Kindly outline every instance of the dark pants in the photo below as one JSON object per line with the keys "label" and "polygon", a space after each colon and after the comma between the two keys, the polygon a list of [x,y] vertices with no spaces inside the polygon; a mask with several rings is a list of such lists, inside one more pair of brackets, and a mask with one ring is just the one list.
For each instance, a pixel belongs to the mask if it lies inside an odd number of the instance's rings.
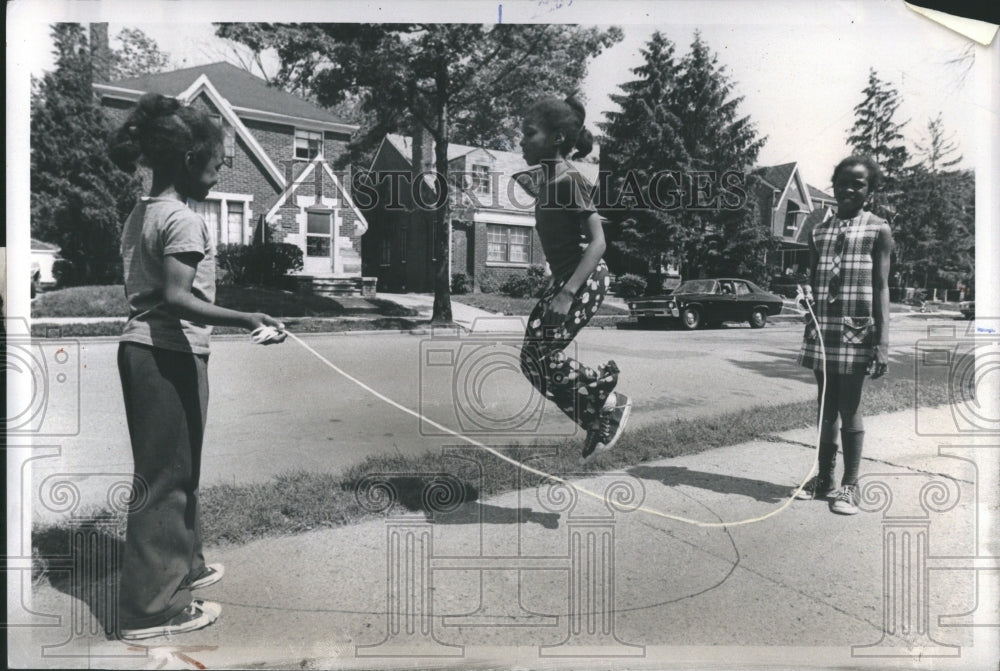
{"label": "dark pants", "polygon": [[523,373],[539,391],[552,401],[571,419],[587,431],[595,426],[601,409],[618,382],[618,367],[611,361],[595,370],[582,364],[565,354],[564,350],[596,313],[603,302],[607,291],[608,270],[603,260],[578,290],[565,318],[556,322],[551,315],[551,302],[558,295],[568,278],[557,279],[549,290],[542,297],[530,315],[521,352],[521,368]]}
{"label": "dark pants", "polygon": [[119,594],[119,629],[133,629],[159,625],[169,620],[191,602],[192,594],[185,584],[204,569],[198,489],[202,448],[209,392],[207,373],[208,356],[167,350],[126,342],[119,346],[118,362],[134,461],[133,498],[129,510]]}

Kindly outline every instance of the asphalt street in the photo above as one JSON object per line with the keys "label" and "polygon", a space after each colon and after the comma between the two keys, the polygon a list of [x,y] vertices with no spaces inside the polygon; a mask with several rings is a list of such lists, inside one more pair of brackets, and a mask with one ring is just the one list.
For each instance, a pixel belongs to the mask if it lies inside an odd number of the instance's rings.
{"label": "asphalt street", "polygon": [[[300,470],[337,472],[375,453],[416,454],[458,442],[433,426],[388,405],[334,371],[290,339],[280,346],[257,347],[245,339],[219,337],[213,342],[209,370],[211,393],[202,472],[202,485],[258,483],[282,472]],[[347,373],[403,405],[443,425],[491,444],[560,442],[568,436],[583,437],[574,424],[535,394],[518,371],[519,332],[461,335],[449,330],[425,334],[333,335],[307,336],[308,344]],[[761,330],[738,326],[692,332],[676,330],[585,329],[567,351],[590,366],[614,359],[621,369],[619,389],[634,397],[634,425],[678,418],[703,417],[734,410],[812,398],[814,386],[813,374],[795,363],[802,328],[797,324],[772,324]],[[66,393],[73,376],[50,395],[43,426],[75,435],[35,437],[32,482],[77,480],[80,504],[101,506],[114,482],[129,480],[131,457],[116,363],[117,343],[112,339],[83,339],[59,345],[79,361],[78,394]],[[927,337],[929,328],[954,327],[963,334],[966,322],[910,319],[893,325],[892,377],[914,377],[914,344]],[[61,508],[35,503],[32,515],[37,519],[61,514]],[[44,487],[34,486],[36,497],[45,496]]]}

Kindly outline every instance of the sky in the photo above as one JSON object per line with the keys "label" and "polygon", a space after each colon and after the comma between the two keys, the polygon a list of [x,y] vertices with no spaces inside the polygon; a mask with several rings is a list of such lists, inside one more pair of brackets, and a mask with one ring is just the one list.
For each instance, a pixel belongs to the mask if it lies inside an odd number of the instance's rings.
{"label": "sky", "polygon": [[[900,0],[757,2],[742,0],[679,1],[637,6],[654,12],[628,12],[629,3],[616,4],[625,39],[593,60],[582,89],[587,98],[588,124],[593,130],[605,111],[616,108],[607,96],[618,91],[618,85],[634,78],[631,69],[642,63],[641,49],[656,29],[676,44],[678,54],[686,53],[697,29],[731,77],[735,94],[744,97],[739,113],[750,116],[767,141],[758,159],[760,166],[797,161],[807,182],[828,190],[832,166],[850,152],[845,140],[871,67],[899,90],[902,102],[896,120],[910,120],[903,130],[911,153],[926,134],[927,121],[941,113],[945,130],[965,156],[961,167],[971,167],[975,133],[971,81],[961,82],[960,68],[946,62],[961,56],[968,40],[906,9]],[[123,21],[130,12],[108,11],[80,20],[108,20],[112,38],[123,26],[138,27],[154,39],[179,68],[226,59],[230,45],[215,35],[210,20],[231,20],[231,4],[221,3],[222,12],[169,12],[174,3],[144,2],[146,10],[135,14],[133,20]],[[583,22],[592,16],[606,18],[606,12],[593,12],[598,5],[582,0],[540,0],[530,3],[508,2],[501,11],[505,20],[542,20]],[[36,75],[53,65],[46,15],[37,14],[16,36],[27,44],[28,70]],[[293,11],[285,19],[309,20],[316,4]],[[442,20],[451,20],[443,2],[422,5],[436,8]],[[337,20],[328,13],[314,16],[318,20]]]}

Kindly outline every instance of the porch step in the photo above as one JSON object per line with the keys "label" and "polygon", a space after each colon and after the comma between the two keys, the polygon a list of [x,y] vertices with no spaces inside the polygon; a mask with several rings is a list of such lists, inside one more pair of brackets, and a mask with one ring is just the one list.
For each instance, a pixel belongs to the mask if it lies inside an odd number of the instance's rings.
{"label": "porch step", "polygon": [[377,278],[354,277],[348,278],[327,278],[313,277],[311,284],[312,292],[317,295],[332,297],[342,297],[358,296],[371,297],[375,295],[375,291]]}

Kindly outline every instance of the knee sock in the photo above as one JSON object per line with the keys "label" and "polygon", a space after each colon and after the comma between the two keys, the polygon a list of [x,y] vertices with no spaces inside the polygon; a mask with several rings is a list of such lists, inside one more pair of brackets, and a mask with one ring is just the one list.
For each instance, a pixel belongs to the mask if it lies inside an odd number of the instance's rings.
{"label": "knee sock", "polygon": [[863,445],[865,430],[849,429],[842,429],[841,433],[841,437],[844,455],[845,470],[841,482],[842,486],[850,484],[857,484],[858,477]]}
{"label": "knee sock", "polygon": [[837,442],[821,442],[819,446],[819,455],[818,459],[819,465],[819,477],[822,479],[828,479],[832,481],[835,472],[838,449]]}

